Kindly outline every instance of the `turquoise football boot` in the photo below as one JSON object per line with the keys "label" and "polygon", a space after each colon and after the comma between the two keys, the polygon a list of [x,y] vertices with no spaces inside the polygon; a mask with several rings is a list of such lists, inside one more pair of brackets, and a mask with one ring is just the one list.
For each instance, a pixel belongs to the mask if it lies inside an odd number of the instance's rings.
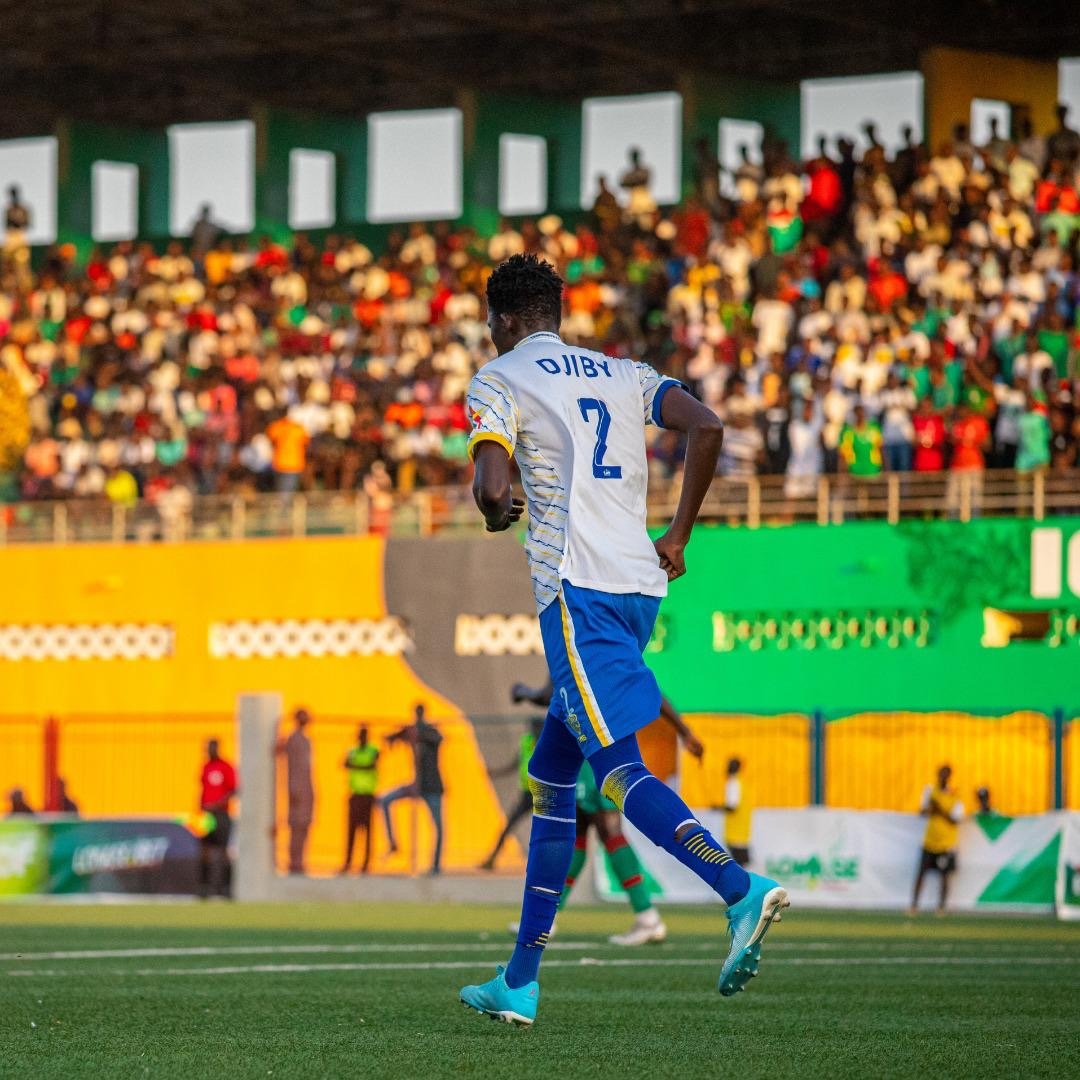
{"label": "turquoise football boot", "polygon": [[465,986],[460,992],[460,1000],[466,1007],[471,1008],[496,1020],[520,1026],[531,1026],[535,1019],[539,997],[539,986],[535,981],[518,988],[511,989],[506,984],[504,966],[498,965],[496,977],[484,984]]}
{"label": "turquoise football boot", "polygon": [[718,989],[723,996],[730,996],[744,989],[747,982],[758,973],[762,939],[772,923],[781,919],[780,912],[791,905],[786,890],[775,881],[750,872],[750,889],[745,897],[728,908],[727,913],[731,945],[721,972]]}

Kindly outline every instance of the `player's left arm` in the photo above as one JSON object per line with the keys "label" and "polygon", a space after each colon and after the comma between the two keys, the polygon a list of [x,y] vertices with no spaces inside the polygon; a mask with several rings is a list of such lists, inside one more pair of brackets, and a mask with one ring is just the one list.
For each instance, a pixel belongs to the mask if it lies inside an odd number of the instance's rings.
{"label": "player's left arm", "polygon": [[666,697],[661,698],[660,716],[670,724],[688,752],[697,759],[701,759],[704,752],[704,746],[692,730],[685,722],[680,714]]}
{"label": "player's left arm", "polygon": [[682,487],[676,512],[666,532],[656,540],[654,546],[670,581],[686,573],[684,552],[705,496],[714,477],[723,439],[723,424],[716,414],[679,385],[670,385],[665,390],[660,406],[661,423],[666,428],[685,433],[688,437]]}

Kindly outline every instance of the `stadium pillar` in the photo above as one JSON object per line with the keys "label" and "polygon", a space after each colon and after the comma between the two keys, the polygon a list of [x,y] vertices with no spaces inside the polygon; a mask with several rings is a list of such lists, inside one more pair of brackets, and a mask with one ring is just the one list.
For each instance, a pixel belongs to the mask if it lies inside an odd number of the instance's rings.
{"label": "stadium pillar", "polygon": [[275,874],[274,855],[276,772],[274,752],[278,723],[282,713],[281,695],[274,693],[239,694],[237,705],[237,745],[239,749],[239,782],[241,805],[237,829],[237,856],[235,868],[235,897],[240,900],[269,899]]}
{"label": "stadium pillar", "polygon": [[1039,60],[1009,55],[935,46],[922,54],[920,66],[924,81],[925,137],[933,153],[942,142],[951,138],[954,123],[970,123],[972,99],[983,98],[1008,102],[1013,107],[1013,116],[1026,113],[1032,121],[1036,134],[1046,134],[1057,126],[1054,112],[1058,91],[1058,68],[1055,60]]}
{"label": "stadium pillar", "polygon": [[256,133],[255,156],[255,208],[256,230],[282,240],[290,234],[289,216],[290,156],[295,148],[333,153],[335,164],[335,225],[341,226],[361,223],[367,218],[367,118],[355,119],[322,115],[310,116],[261,107],[254,108],[252,115]]}
{"label": "stadium pillar", "polygon": [[517,98],[465,90],[458,94],[458,105],[463,117],[463,187],[462,220],[484,232],[494,232],[499,216],[500,164],[500,139],[503,134],[541,136],[546,142],[547,174],[546,180],[547,212],[576,215],[581,209],[581,103],[577,100],[542,98]]}
{"label": "stadium pillar", "polygon": [[703,138],[712,155],[719,157],[719,124],[722,119],[756,121],[762,125],[766,139],[785,142],[788,154],[797,160],[801,154],[801,91],[799,82],[779,82],[749,78],[711,77],[693,73],[680,80],[679,88],[683,101],[682,177],[684,194],[692,190],[696,141]]}
{"label": "stadium pillar", "polygon": [[57,155],[57,242],[75,244],[81,260],[93,244],[93,167],[96,162],[103,161],[131,164],[138,168],[137,232],[141,237],[160,238],[169,236],[170,180],[168,139],[165,130],[124,128],[79,122],[62,119],[56,124]]}
{"label": "stadium pillar", "polygon": [[1052,809],[1061,810],[1065,804],[1065,763],[1064,759],[1066,722],[1064,709],[1059,707],[1054,709],[1052,716],[1051,738],[1052,742],[1052,794],[1053,802]]}
{"label": "stadium pillar", "polygon": [[825,805],[825,767],[826,763],[825,748],[825,719],[823,711],[818,709],[811,714],[811,726],[810,730],[811,744],[810,764],[811,772],[811,803],[816,806]]}

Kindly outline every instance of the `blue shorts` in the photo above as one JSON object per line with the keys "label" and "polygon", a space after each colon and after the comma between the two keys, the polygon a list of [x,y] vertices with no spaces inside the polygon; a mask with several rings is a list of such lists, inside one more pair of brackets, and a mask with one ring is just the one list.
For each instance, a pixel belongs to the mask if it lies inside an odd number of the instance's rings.
{"label": "blue shorts", "polygon": [[661,694],[656,679],[641,655],[651,636],[661,599],[640,594],[616,594],[577,587],[563,580],[560,595],[540,614],[540,625],[554,692],[548,715],[559,718],[577,740],[585,757],[651,723],[660,713]]}

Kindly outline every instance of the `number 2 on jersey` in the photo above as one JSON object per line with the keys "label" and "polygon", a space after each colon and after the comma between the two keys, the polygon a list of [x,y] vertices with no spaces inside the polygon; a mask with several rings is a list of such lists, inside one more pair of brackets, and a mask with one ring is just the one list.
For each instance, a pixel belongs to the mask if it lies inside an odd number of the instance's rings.
{"label": "number 2 on jersey", "polygon": [[610,425],[610,413],[605,403],[601,399],[583,397],[578,399],[578,404],[583,419],[588,423],[591,412],[597,413],[597,440],[594,448],[592,469],[594,477],[601,479],[622,479],[622,468],[618,465],[604,464],[604,459],[607,449],[607,436]]}

